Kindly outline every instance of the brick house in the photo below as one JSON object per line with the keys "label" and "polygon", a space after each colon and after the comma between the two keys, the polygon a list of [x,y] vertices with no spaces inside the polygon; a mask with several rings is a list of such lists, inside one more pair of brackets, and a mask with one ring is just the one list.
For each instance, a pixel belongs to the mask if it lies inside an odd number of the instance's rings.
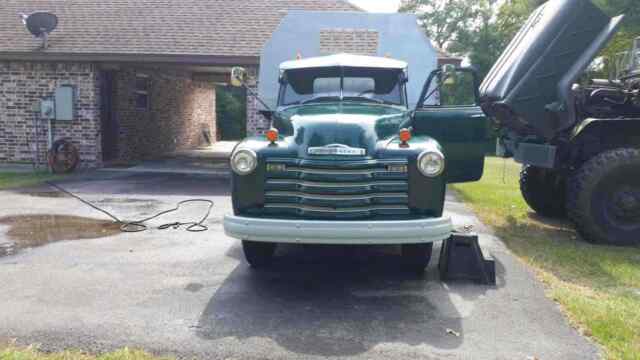
{"label": "brick house", "polygon": [[[3,0],[0,9],[0,162],[30,162],[34,160],[37,142],[40,159],[44,159],[48,136],[46,123],[38,118],[34,106],[43,98],[50,97],[58,86],[71,86],[74,93],[74,115],[72,121],[55,121],[54,127],[55,138],[68,138],[80,149],[83,166],[95,167],[109,161],[143,159],[178,150],[193,148],[216,139],[215,98],[215,84],[227,81],[230,67],[240,65],[257,74],[261,49],[288,10],[361,11],[345,0]],[[32,37],[21,24],[18,13],[30,13],[36,11],[48,11],[59,17],[59,26],[49,37],[47,49],[41,49],[41,41]],[[255,101],[249,97],[247,101],[247,129],[250,134],[262,131],[265,123],[257,114]]]}

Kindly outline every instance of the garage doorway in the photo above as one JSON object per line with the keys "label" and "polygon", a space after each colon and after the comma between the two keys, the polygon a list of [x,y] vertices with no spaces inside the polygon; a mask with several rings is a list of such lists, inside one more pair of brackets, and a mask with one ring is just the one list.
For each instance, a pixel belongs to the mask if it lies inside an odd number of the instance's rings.
{"label": "garage doorway", "polygon": [[218,141],[234,141],[241,140],[246,137],[247,112],[246,109],[246,90],[242,88],[225,85],[218,85],[216,88],[216,132]]}

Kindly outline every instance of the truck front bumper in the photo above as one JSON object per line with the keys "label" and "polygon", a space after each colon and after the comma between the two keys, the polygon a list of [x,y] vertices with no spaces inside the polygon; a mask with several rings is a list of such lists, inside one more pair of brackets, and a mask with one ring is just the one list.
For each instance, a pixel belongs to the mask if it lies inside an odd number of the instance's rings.
{"label": "truck front bumper", "polygon": [[264,242],[312,244],[404,244],[429,243],[446,239],[450,237],[452,232],[452,223],[450,217],[430,218],[415,220],[383,221],[326,221],[304,220],[290,220],[255,218],[227,215],[224,219],[224,230],[228,236],[244,240]]}

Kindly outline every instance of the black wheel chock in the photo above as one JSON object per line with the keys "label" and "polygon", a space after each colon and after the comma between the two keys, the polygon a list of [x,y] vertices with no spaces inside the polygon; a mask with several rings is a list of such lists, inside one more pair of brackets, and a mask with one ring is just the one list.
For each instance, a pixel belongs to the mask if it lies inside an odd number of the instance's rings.
{"label": "black wheel chock", "polygon": [[473,233],[454,233],[450,238],[444,241],[441,249],[439,263],[439,269],[441,280],[445,281],[450,280],[469,280],[488,285],[496,285],[495,260],[488,253],[486,258],[482,252],[478,239],[478,235]]}

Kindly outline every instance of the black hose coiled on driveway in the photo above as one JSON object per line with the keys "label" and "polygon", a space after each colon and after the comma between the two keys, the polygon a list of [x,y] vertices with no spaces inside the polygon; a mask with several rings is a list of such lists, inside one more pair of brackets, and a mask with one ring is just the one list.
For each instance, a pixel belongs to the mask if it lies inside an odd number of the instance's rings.
{"label": "black hose coiled on driveway", "polygon": [[112,219],[117,223],[121,225],[119,229],[123,232],[132,233],[146,231],[149,227],[145,223],[164,215],[178,211],[182,205],[190,203],[204,203],[208,205],[207,209],[204,215],[199,221],[187,222],[173,222],[160,225],[158,229],[163,230],[171,228],[176,229],[186,226],[185,230],[189,232],[200,232],[207,231],[208,227],[204,223],[209,217],[214,205],[213,201],[205,199],[189,199],[178,202],[175,207],[158,213],[143,219],[131,221],[124,221],[108,211],[101,208],[75,194],[74,194],[58,185],[51,182],[46,182],[46,184],[57,190],[74,198],[88,206],[106,215]]}

